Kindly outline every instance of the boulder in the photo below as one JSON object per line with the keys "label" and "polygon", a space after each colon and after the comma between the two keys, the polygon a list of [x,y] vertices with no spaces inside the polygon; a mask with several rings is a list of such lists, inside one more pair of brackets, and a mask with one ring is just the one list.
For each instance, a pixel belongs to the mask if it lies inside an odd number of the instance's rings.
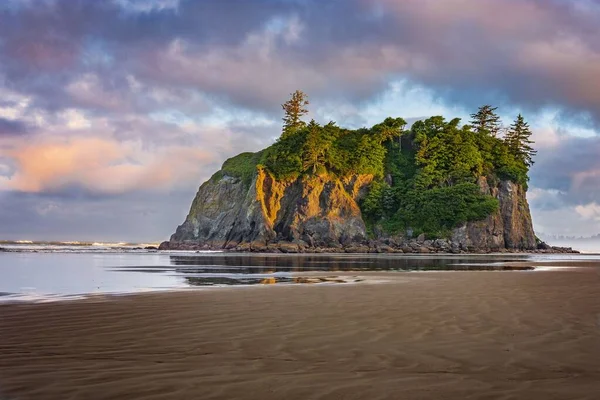
{"label": "boulder", "polygon": [[278,249],[283,253],[299,253],[300,251],[298,244],[290,243],[283,242],[278,244]]}
{"label": "boulder", "polygon": [[344,248],[344,251],[347,253],[368,253],[370,252],[370,248],[367,246],[360,245],[357,245],[353,246],[349,246]]}

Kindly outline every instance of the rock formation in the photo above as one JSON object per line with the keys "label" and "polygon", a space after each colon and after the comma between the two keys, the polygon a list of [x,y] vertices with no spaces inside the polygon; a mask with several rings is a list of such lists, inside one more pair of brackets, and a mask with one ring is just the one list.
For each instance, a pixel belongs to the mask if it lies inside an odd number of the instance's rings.
{"label": "rock formation", "polygon": [[452,234],[452,242],[458,243],[460,247],[472,250],[484,249],[497,250],[505,249],[516,250],[532,250],[537,248],[536,238],[534,232],[528,203],[526,197],[526,193],[523,187],[510,181],[500,181],[496,186],[490,187],[485,177],[479,177],[479,185],[482,192],[498,199],[499,203],[499,210],[482,221],[470,222],[455,229]]}
{"label": "rock formation", "polygon": [[257,173],[249,186],[239,179],[225,174],[216,174],[220,178],[207,181],[200,187],[185,221],[171,238],[168,248],[206,246],[210,248],[232,248],[244,243],[263,247],[276,242],[296,243],[306,247],[337,247],[366,240],[366,230],[357,201],[365,187],[371,182],[372,176],[360,175],[344,181],[326,176],[316,176],[287,181],[278,181],[263,169],[258,169]]}
{"label": "rock formation", "polygon": [[524,187],[509,181],[501,181],[491,187],[485,178],[481,177],[478,182],[482,192],[497,198],[500,204],[498,211],[481,221],[469,222],[454,229],[449,239],[427,240],[423,237],[389,236],[381,234],[369,238],[358,203],[373,179],[371,175],[356,175],[344,180],[326,174],[285,181],[278,181],[260,166],[249,185],[239,178],[220,172],[201,186],[193,202],[189,213],[183,224],[179,226],[168,242],[162,244],[160,249],[217,249],[296,252],[301,251],[347,251],[351,252],[386,251],[423,252],[450,251],[454,252],[471,251],[535,250],[537,246]]}
{"label": "rock formation", "polygon": [[516,138],[511,142],[495,136],[483,125],[475,132],[470,125],[460,126],[458,118],[446,122],[443,117],[436,116],[413,124],[409,130],[404,130],[406,122],[400,118],[388,118],[370,128],[349,130],[332,123],[322,126],[313,121],[308,124],[300,122],[294,127],[285,127],[280,138],[268,148],[256,153],[242,153],[225,161],[222,168],[200,187],[185,221],[159,249],[224,249],[238,251],[317,252],[404,252],[419,253],[442,252],[537,251],[566,251],[540,244],[534,233],[525,190],[532,157]]}

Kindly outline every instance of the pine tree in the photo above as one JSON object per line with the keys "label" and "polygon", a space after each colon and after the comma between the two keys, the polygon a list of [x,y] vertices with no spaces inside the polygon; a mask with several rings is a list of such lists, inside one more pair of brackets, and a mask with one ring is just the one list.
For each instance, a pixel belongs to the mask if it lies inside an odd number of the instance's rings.
{"label": "pine tree", "polygon": [[306,130],[308,130],[302,153],[303,163],[303,169],[307,172],[314,174],[316,174],[320,167],[323,167],[325,163],[325,156],[331,144],[324,135],[323,129],[313,120],[311,120]]}
{"label": "pine tree", "polygon": [[530,138],[532,133],[527,122],[526,122],[520,113],[517,118],[511,126],[505,137],[505,142],[509,148],[509,152],[518,160],[522,162],[529,167],[534,164],[533,157],[536,155],[537,151],[532,148],[531,144],[535,143]]}
{"label": "pine tree", "polygon": [[301,117],[307,114],[308,110],[305,108],[309,103],[307,99],[307,95],[300,90],[296,90],[291,96],[290,100],[281,105],[286,115],[283,118],[284,123],[283,130],[284,134],[291,132],[306,125],[304,121],[301,120]]}
{"label": "pine tree", "polygon": [[477,113],[471,114],[471,124],[473,127],[474,131],[480,134],[487,134],[496,137],[502,129],[501,125],[500,118],[496,113],[497,107],[493,107],[490,105],[486,105],[479,107],[479,108]]}
{"label": "pine tree", "polygon": [[406,121],[401,118],[394,118],[388,117],[381,123],[373,126],[371,129],[378,137],[380,143],[397,139],[399,143],[402,135],[404,131],[404,127],[406,126]]}

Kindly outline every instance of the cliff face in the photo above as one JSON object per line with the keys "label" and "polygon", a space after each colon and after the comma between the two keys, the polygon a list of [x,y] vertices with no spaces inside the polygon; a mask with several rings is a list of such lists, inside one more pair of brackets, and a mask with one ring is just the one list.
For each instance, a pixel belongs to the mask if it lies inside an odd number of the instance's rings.
{"label": "cliff face", "polygon": [[[279,250],[289,245],[301,250],[318,248],[337,249],[343,248],[364,251],[372,250],[384,242],[367,238],[366,229],[357,201],[364,195],[373,178],[369,175],[357,175],[345,180],[325,175],[286,181],[279,181],[260,168],[250,184],[224,173],[206,182],[200,187],[185,221],[161,248],[180,249],[233,249],[265,251],[277,243]],[[524,188],[509,181],[501,181],[492,188],[484,178],[480,178],[479,184],[482,191],[497,198],[500,204],[499,210],[482,221],[470,222],[454,230],[450,240],[434,241],[440,250],[467,251],[513,249],[524,250],[537,248]],[[411,239],[399,237],[392,240],[385,239],[386,247],[406,248]]]}
{"label": "cliff face", "polygon": [[491,195],[499,200],[499,210],[482,221],[470,222],[454,230],[451,238],[452,242],[460,244],[461,248],[473,250],[480,249],[498,250],[502,249],[525,250],[535,249],[537,245],[528,203],[526,197],[526,193],[523,187],[510,181],[500,181],[496,186],[490,187],[486,179],[482,176],[478,182],[482,192]]}
{"label": "cliff face", "polygon": [[365,230],[357,200],[365,188],[372,180],[372,176],[356,176],[349,180],[343,181],[325,176],[318,176],[290,181],[277,181],[268,173],[260,169],[248,187],[242,180],[226,175],[217,180],[210,180],[201,186],[192,204],[191,210],[185,221],[171,238],[169,248],[196,246],[207,246],[211,248],[232,248],[241,243],[249,243],[255,246],[265,246],[270,242],[291,242],[310,247],[328,247],[342,245],[353,242],[360,242],[366,239]]}

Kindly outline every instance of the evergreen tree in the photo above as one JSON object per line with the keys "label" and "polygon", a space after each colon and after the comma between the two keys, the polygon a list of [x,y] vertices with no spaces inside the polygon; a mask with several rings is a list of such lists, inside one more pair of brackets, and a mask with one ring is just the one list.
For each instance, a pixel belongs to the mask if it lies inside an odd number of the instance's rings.
{"label": "evergreen tree", "polygon": [[532,133],[527,122],[526,122],[521,114],[519,114],[507,133],[505,139],[505,143],[507,144],[510,154],[529,167],[534,164],[533,158],[537,152],[530,145],[534,143],[530,138]]}
{"label": "evergreen tree", "polygon": [[490,195],[482,193],[478,184],[480,176],[486,177],[491,188],[500,181],[509,180],[527,189],[528,173],[534,154],[529,126],[520,115],[507,131],[501,130],[499,117],[495,114],[496,108],[486,105],[472,115],[472,125],[462,125],[458,117],[447,122],[442,116],[436,116],[414,123],[408,132],[404,131],[405,121],[400,118],[389,118],[370,128],[344,129],[331,122],[323,126],[313,121],[302,122],[308,102],[305,94],[297,90],[283,106],[285,113],[283,134],[276,143],[258,154],[244,154],[226,162],[223,167],[223,173],[242,178],[249,185],[259,165],[275,178],[289,182],[300,177],[328,174],[331,179],[339,179],[344,184],[355,175],[373,175],[369,190],[359,203],[368,231],[372,234],[376,229],[390,233],[402,233],[409,229],[416,234],[423,233],[432,238],[449,236],[454,228],[468,221],[482,220],[498,209],[498,200]]}
{"label": "evergreen tree", "polygon": [[497,107],[493,107],[490,105],[486,105],[479,107],[479,108],[477,113],[471,114],[471,124],[475,132],[482,134],[487,134],[492,136],[497,137],[502,128],[501,126],[500,117],[496,113]]}
{"label": "evergreen tree", "polygon": [[397,140],[400,145],[401,141],[401,137],[404,131],[404,127],[406,126],[406,121],[401,118],[395,118],[387,117],[382,123],[374,125],[371,129],[372,132],[378,136],[380,143],[384,143],[382,142]]}
{"label": "evergreen tree", "polygon": [[302,153],[303,157],[303,170],[316,175],[318,171],[323,168],[326,160],[325,158],[331,143],[325,136],[322,128],[313,120],[311,120],[307,127],[307,134]]}
{"label": "evergreen tree", "polygon": [[281,105],[286,115],[283,118],[284,123],[283,130],[284,134],[294,131],[305,126],[305,122],[301,120],[301,117],[307,114],[308,110],[305,108],[309,103],[307,99],[307,95],[300,90],[296,90],[291,96],[290,100]]}

